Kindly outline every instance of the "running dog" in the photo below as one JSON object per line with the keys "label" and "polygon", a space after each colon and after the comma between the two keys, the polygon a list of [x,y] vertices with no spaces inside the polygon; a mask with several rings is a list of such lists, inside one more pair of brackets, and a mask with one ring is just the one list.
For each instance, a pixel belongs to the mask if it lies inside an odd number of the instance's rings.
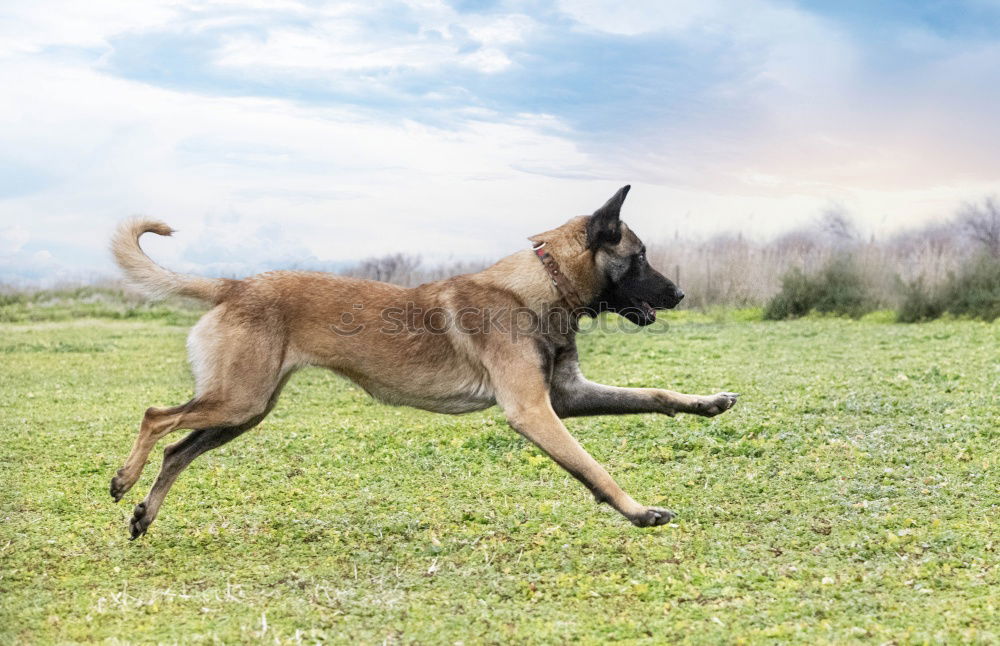
{"label": "running dog", "polygon": [[619,217],[629,186],[623,187],[592,215],[575,217],[559,227],[531,237],[532,247],[504,258],[483,271],[409,288],[330,274],[295,271],[268,272],[240,280],[204,278],[177,274],[158,266],[140,249],[138,238],[147,231],[168,237],[174,231],[162,222],[138,218],[122,222],[112,240],[113,255],[128,278],[155,296],[178,294],[206,301],[212,307],[189,332],[188,353],[195,380],[194,398],[179,406],[147,409],[129,456],[111,481],[110,493],[117,502],[136,483],[154,445],[176,429],[193,429],[187,436],[165,448],[161,470],[146,498],[136,506],[129,525],[132,540],[146,533],[178,475],[199,455],[226,443],[259,424],[273,408],[285,383],[298,368],[308,365],[324,366],[348,378],[380,401],[456,415],[499,405],[512,428],[532,442],[591,491],[599,503],[606,503],[641,528],[666,524],[674,516],[670,510],[640,504],[627,494],[566,430],[561,417],[642,413],[718,415],[735,405],[737,394],[724,392],[703,397],[654,388],[621,388],[589,382],[580,372],[575,337],[581,316],[613,311],[640,327],[654,323],[657,310],[674,308],[685,294],[647,262],[644,244]]}

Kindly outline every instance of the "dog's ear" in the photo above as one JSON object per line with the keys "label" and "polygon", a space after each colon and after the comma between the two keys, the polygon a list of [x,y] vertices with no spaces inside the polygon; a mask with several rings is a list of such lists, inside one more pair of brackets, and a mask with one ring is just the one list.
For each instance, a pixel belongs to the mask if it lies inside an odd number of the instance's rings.
{"label": "dog's ear", "polygon": [[626,196],[631,188],[629,184],[620,189],[600,208],[591,216],[587,223],[587,244],[589,249],[595,249],[604,244],[617,244],[621,238],[620,211]]}

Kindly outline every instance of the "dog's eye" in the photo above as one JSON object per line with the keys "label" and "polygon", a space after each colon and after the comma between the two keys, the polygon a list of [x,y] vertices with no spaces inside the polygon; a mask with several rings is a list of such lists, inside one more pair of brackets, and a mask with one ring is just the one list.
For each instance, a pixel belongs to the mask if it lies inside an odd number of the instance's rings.
{"label": "dog's eye", "polygon": [[646,257],[645,252],[640,252],[636,257],[636,261],[641,264],[646,262]]}

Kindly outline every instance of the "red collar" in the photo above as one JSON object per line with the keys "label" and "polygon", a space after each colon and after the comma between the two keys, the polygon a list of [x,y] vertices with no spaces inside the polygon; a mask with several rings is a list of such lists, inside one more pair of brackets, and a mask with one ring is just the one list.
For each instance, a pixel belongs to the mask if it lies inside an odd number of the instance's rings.
{"label": "red collar", "polygon": [[545,242],[532,244],[532,250],[548,274],[553,284],[571,310],[581,308],[584,304],[577,291],[568,277],[560,270],[558,262],[547,252]]}

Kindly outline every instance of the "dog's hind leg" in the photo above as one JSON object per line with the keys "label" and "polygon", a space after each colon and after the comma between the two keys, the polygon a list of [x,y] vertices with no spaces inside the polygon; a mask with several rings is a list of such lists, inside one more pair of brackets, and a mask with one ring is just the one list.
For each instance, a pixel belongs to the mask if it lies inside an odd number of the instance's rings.
{"label": "dog's hind leg", "polygon": [[157,478],[145,499],[136,506],[130,524],[131,539],[135,539],[144,534],[157,515],[167,493],[179,474],[199,455],[224,444],[259,424],[267,415],[276,403],[281,390],[291,373],[289,371],[282,375],[277,384],[273,384],[271,395],[261,400],[258,406],[238,410],[219,405],[201,404],[207,410],[182,422],[184,428],[198,428],[178,442],[167,446],[164,450],[164,459]]}
{"label": "dog's hind leg", "polygon": [[196,382],[196,396],[186,404],[170,408],[151,408],[147,410],[130,454],[111,482],[110,493],[118,501],[133,486],[138,479],[152,449],[161,438],[178,429],[215,429],[241,427],[253,420],[258,423],[273,405],[282,384],[294,366],[286,355],[286,340],[281,331],[280,322],[263,319],[252,320],[227,314],[223,306],[210,311],[192,330],[188,342],[190,359]]}
{"label": "dog's hind leg", "polygon": [[194,412],[200,405],[195,398],[185,404],[169,408],[150,408],[146,410],[139,432],[124,465],[111,480],[110,493],[117,503],[138,479],[152,449],[160,439],[178,428],[181,421],[190,413]]}
{"label": "dog's hind leg", "polygon": [[192,329],[188,339],[189,359],[197,384],[195,397],[183,405],[166,408],[151,407],[146,410],[137,436],[123,466],[117,471],[110,484],[110,493],[117,503],[132,488],[139,478],[152,449],[160,439],[179,428],[188,415],[195,415],[206,408],[202,394],[206,389],[203,385],[212,380],[213,374],[221,371],[216,368],[218,362],[212,361],[218,353],[220,333],[225,327],[221,320],[220,307],[207,313]]}
{"label": "dog's hind leg", "polygon": [[[259,415],[263,419],[262,411],[270,410],[271,404],[265,404],[268,400],[268,394],[262,394],[257,402],[251,401],[240,403],[233,401],[232,396],[197,397],[183,405],[165,409],[151,408],[147,410],[138,436],[124,465],[111,480],[110,492],[117,503],[138,479],[152,449],[159,440],[175,430],[237,426]],[[269,389],[274,392],[276,386],[270,382]]]}
{"label": "dog's hind leg", "polygon": [[233,439],[257,424],[263,416],[239,426],[214,428],[195,430],[178,442],[164,448],[164,459],[158,476],[146,498],[135,507],[129,526],[132,541],[144,534],[157,515],[167,493],[178,476],[196,457]]}

